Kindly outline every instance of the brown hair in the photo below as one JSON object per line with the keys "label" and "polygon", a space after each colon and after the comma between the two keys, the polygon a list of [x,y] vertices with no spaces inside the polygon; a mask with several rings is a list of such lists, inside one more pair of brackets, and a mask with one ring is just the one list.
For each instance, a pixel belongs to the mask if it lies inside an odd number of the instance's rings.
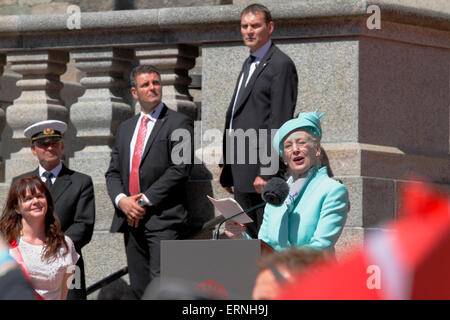
{"label": "brown hair", "polygon": [[270,268],[271,267],[280,265],[286,267],[290,271],[295,273],[300,272],[310,266],[317,263],[321,262],[326,260],[327,254],[323,251],[306,247],[302,248],[292,248],[282,251],[276,251],[270,254],[262,256],[258,263],[258,273]]}
{"label": "brown hair", "polygon": [[268,8],[261,4],[256,3],[252,4],[243,9],[241,13],[241,19],[243,15],[250,13],[255,14],[256,12],[260,12],[263,14],[266,25],[267,24],[274,20],[272,20],[272,18],[271,14]]}
{"label": "brown hair", "polygon": [[34,176],[32,177],[26,177],[19,180],[12,185],[9,191],[8,197],[0,219],[0,231],[8,242],[18,238],[22,230],[22,216],[16,211],[19,206],[19,201],[24,199],[28,188],[32,195],[36,195],[39,191],[44,193],[47,203],[47,211],[45,217],[45,232],[46,238],[42,258],[49,262],[53,261],[59,254],[59,249],[64,248],[62,255],[68,254],[68,246],[64,238],[64,234],[62,233],[60,223],[55,213],[55,207],[53,199],[49,190],[39,177]]}
{"label": "brown hair", "polygon": [[149,74],[153,73],[157,74],[160,79],[161,79],[161,75],[159,69],[154,66],[150,65],[139,65],[132,70],[130,74],[130,83],[132,87],[136,87],[137,84],[136,79],[138,75],[143,74]]}

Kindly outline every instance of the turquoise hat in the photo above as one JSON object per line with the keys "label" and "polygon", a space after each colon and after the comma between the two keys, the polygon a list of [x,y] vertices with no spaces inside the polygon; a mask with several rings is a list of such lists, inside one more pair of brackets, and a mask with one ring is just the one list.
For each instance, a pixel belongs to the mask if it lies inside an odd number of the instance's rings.
{"label": "turquoise hat", "polygon": [[282,125],[274,136],[273,143],[274,148],[279,152],[280,156],[282,156],[283,149],[282,147],[282,143],[285,137],[290,133],[295,130],[302,128],[312,132],[320,138],[321,140],[322,132],[320,123],[320,119],[326,114],[322,113],[320,116],[317,110],[313,112],[308,112],[300,113],[297,118],[289,120]]}

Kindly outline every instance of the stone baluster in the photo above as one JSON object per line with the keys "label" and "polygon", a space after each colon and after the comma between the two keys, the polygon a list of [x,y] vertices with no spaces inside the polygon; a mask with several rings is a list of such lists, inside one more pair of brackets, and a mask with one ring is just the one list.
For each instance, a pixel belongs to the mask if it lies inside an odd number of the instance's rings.
{"label": "stone baluster", "polygon": [[[5,113],[3,109],[1,104],[0,105],[0,146],[2,146],[2,133],[6,122]],[[4,174],[4,170],[3,155],[0,151],[0,181],[3,181]],[[6,59],[5,55],[1,54],[0,55],[0,77],[2,76],[3,72],[3,68],[6,63]],[[0,101],[1,102],[1,98]]]}
{"label": "stone baluster", "polygon": [[111,147],[117,128],[120,123],[133,115],[132,107],[124,99],[128,83],[124,79],[124,73],[129,71],[134,54],[133,49],[111,48],[99,49],[76,49],[71,52],[71,58],[75,60],[75,67],[84,72],[85,76],[79,81],[87,90],[70,109],[70,118],[77,132],[77,146],[73,156],[70,160],[70,165],[72,169],[86,173],[95,178],[103,179],[110,160]]}
{"label": "stone baluster", "polygon": [[26,50],[7,53],[7,61],[11,63],[11,70],[22,75],[21,79],[17,81],[17,86],[22,90],[21,94],[6,111],[6,116],[7,124],[12,128],[12,140],[9,147],[11,151],[10,158],[5,161],[5,178],[8,182],[12,177],[30,170],[36,167],[37,161],[30,151],[30,144],[23,134],[24,129],[35,122],[52,119],[68,122],[69,114],[68,110],[64,105],[60,97],[60,92],[63,86],[60,77],[66,70],[66,66],[69,56],[67,52],[58,50],[45,50],[25,51]]}
{"label": "stone baluster", "polygon": [[[1,140],[1,136],[5,123],[5,113],[3,109],[2,110],[2,105],[0,105],[0,142]],[[3,72],[3,68],[6,63],[6,59],[5,55],[1,54],[0,55],[0,77],[2,76]],[[0,101],[1,103],[1,99]]]}
{"label": "stone baluster", "polygon": [[195,66],[195,59],[198,55],[198,47],[189,45],[179,44],[174,45],[136,47],[136,57],[140,64],[151,64],[158,68],[161,72],[162,83],[164,87],[163,90],[163,102],[170,108],[182,112],[195,119],[197,111],[193,99],[188,90],[188,85],[192,82],[187,72]]}

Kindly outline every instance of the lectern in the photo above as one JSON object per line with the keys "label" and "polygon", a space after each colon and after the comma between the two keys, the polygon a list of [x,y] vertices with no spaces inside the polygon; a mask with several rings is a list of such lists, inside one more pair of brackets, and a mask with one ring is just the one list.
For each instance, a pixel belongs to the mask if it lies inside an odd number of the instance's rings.
{"label": "lectern", "polygon": [[261,255],[274,250],[261,240],[231,240],[225,239],[221,240],[161,240],[161,285],[177,280],[194,293],[205,295],[212,298],[237,300],[242,299],[250,299],[257,274],[257,262]]}

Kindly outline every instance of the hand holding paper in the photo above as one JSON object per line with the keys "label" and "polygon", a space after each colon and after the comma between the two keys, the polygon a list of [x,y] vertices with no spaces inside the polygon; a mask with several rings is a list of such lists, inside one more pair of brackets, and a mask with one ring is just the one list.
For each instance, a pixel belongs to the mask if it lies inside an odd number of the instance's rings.
{"label": "hand holding paper", "polygon": [[[211,197],[207,196],[216,209],[226,218],[228,218],[240,212],[244,211],[238,203],[234,199],[230,198],[226,198],[218,200]],[[253,220],[246,214],[244,213],[232,219],[232,221],[242,224],[253,222]]]}

